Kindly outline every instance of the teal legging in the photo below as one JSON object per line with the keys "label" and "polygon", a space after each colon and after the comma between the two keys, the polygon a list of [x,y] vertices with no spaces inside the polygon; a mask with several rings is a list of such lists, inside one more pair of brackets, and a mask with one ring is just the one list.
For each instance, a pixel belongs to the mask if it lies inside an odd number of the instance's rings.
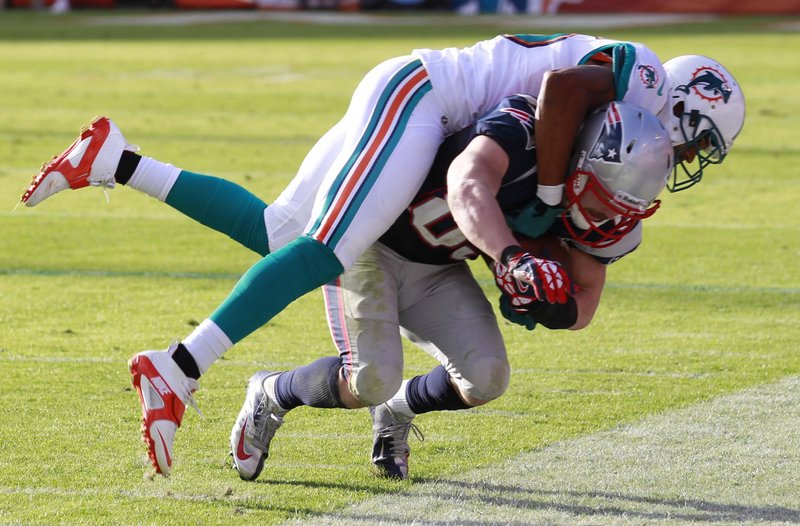
{"label": "teal legging", "polygon": [[267,206],[265,202],[237,184],[215,177],[182,171],[166,199],[166,203],[182,213],[204,225],[227,235],[247,248],[263,256],[269,253],[268,238],[264,218],[264,211]]}
{"label": "teal legging", "polygon": [[297,298],[329,282],[341,274],[344,270],[338,259],[330,248],[309,236],[300,236],[292,242],[259,260],[244,274],[226,299],[210,317],[230,339],[234,344],[266,323]]}
{"label": "teal legging", "polygon": [[236,343],[267,322],[290,303],[306,293],[330,281],[343,272],[343,267],[331,249],[310,237],[302,236],[270,255],[264,215],[266,203],[238,185],[219,178],[182,171],[166,199],[167,204],[204,225],[227,235],[244,246],[265,257],[253,265],[241,278],[231,293],[210,317],[231,340]]}

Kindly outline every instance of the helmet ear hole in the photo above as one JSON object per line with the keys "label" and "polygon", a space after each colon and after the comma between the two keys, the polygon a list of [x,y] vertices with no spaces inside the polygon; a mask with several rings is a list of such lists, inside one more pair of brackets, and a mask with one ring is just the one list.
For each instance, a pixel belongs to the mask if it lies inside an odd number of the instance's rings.
{"label": "helmet ear hole", "polygon": [[684,105],[685,107],[684,101],[680,101],[674,105],[672,109],[673,116],[680,118],[683,115],[684,111]]}
{"label": "helmet ear hole", "polygon": [[628,145],[626,149],[626,151],[629,155],[637,143],[636,139],[633,139]]}
{"label": "helmet ear hole", "polygon": [[700,122],[700,111],[695,109],[690,112],[689,117],[689,126],[693,128],[697,128],[699,126]]}

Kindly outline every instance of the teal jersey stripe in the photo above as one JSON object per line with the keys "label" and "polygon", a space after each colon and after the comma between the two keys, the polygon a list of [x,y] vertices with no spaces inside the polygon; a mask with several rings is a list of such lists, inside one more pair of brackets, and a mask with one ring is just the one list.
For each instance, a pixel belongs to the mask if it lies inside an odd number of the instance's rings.
{"label": "teal jersey stripe", "polygon": [[337,176],[328,193],[325,203],[310,232],[316,232],[332,205],[334,198],[346,181],[349,174],[361,153],[368,144],[380,122],[383,114],[399,85],[403,83],[406,78],[418,70],[422,65],[421,60],[418,59],[410,62],[396,73],[390,80],[379,98],[369,122],[353,153]]}
{"label": "teal jersey stripe", "polygon": [[503,35],[503,37],[519,45],[530,48],[549,45],[566,39],[575,35],[575,33],[559,33],[555,34],[546,35],[526,34],[509,34]]}
{"label": "teal jersey stripe", "polygon": [[424,95],[432,89],[431,82],[428,80],[419,86],[414,94],[409,100],[389,139],[377,156],[374,163],[356,192],[354,197],[343,216],[334,228],[327,245],[334,248],[353,220],[361,205],[378,179],[384,167],[404,132],[409,119],[415,108]]}
{"label": "teal jersey stripe", "polygon": [[612,60],[612,70],[614,77],[616,95],[615,100],[622,101],[628,90],[628,82],[633,68],[636,61],[636,52],[635,48],[632,44],[620,42],[599,47],[589,52],[579,61],[579,65],[586,64],[596,53],[610,53]]}

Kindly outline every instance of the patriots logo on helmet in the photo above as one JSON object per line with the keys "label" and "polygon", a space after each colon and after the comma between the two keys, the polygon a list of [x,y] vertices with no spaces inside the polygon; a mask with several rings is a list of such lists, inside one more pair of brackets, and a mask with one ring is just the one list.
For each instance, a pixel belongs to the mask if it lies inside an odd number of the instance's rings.
{"label": "patriots logo on helmet", "polygon": [[606,111],[606,119],[600,133],[588,155],[588,159],[593,160],[598,160],[610,163],[621,164],[620,152],[622,143],[623,127],[620,115],[615,104],[611,103]]}
{"label": "patriots logo on helmet", "polygon": [[690,82],[684,85],[679,85],[675,89],[683,92],[689,94],[690,90],[694,89],[695,93],[703,99],[714,102],[721,100],[725,103],[727,103],[733,91],[724,76],[718,71],[711,67],[705,66],[697,69],[694,73]]}
{"label": "patriots logo on helmet", "polygon": [[646,89],[655,89],[656,85],[658,81],[658,76],[657,72],[653,66],[649,65],[639,65],[638,68],[641,80],[645,86]]}

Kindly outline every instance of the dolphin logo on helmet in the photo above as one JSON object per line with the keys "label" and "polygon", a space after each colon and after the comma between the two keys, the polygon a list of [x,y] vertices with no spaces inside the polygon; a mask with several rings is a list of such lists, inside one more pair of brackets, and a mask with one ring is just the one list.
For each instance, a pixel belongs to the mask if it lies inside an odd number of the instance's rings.
{"label": "dolphin logo on helmet", "polygon": [[728,85],[721,73],[711,68],[700,68],[695,74],[693,78],[688,84],[676,86],[676,90],[689,94],[691,88],[694,88],[697,95],[707,100],[713,101],[722,99],[724,103],[727,103],[733,91]]}

